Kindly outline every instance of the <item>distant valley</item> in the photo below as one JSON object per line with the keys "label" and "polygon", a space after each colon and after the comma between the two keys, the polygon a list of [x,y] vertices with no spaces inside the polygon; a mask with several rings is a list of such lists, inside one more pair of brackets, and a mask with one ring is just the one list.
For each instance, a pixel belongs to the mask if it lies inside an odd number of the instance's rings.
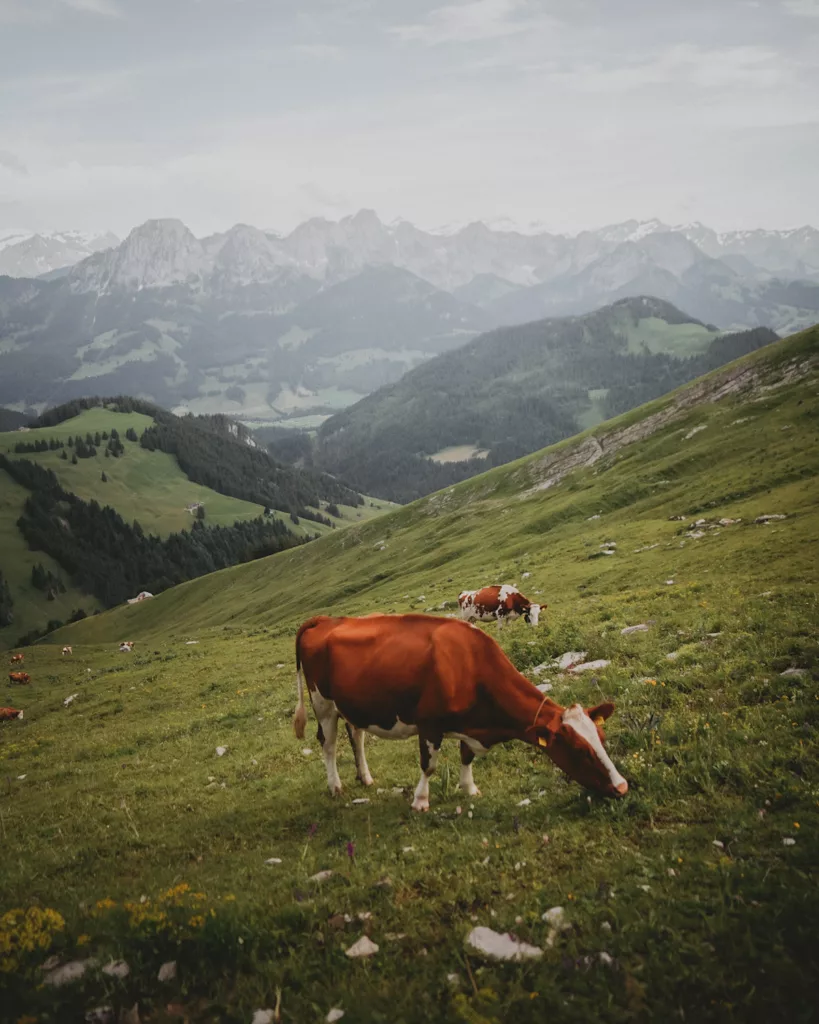
{"label": "distant valley", "polygon": [[[309,429],[438,355],[454,351],[486,331],[549,317],[583,314],[623,298],[646,294],[674,304],[691,317],[727,332],[763,326],[785,335],[819,321],[819,230],[716,232],[698,224],[673,227],[660,223],[631,221],[574,236],[495,231],[478,222],[448,233],[428,233],[406,222],[384,225],[371,210],[334,222],[313,218],[284,237],[244,225],[199,240],[178,220],[151,221],[133,230],[122,243],[109,236],[82,240],[76,235],[20,239],[0,250],[0,318],[0,405],[31,413],[88,394],[130,393],[179,412],[225,413],[252,424],[278,424]],[[31,255],[45,246],[54,248],[48,257]],[[67,267],[51,266],[71,257],[79,261]]]}

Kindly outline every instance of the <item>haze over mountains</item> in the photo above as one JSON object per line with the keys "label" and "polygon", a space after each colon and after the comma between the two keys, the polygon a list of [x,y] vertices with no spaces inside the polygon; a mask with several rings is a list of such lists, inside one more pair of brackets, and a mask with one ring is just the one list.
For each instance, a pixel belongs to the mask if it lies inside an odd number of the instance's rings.
{"label": "haze over mountains", "polygon": [[47,231],[37,232],[21,229],[0,228],[0,276],[5,275],[16,277],[38,277],[68,268],[96,252],[119,245],[120,239],[110,232],[99,234],[76,231]]}
{"label": "haze over mountains", "polygon": [[478,222],[445,233],[424,231],[404,221],[385,226],[371,210],[335,222],[311,218],[285,237],[244,225],[199,240],[178,220],[150,221],[133,230],[122,243],[91,254],[66,271],[49,266],[50,280],[23,278],[40,257],[23,255],[19,242],[5,248],[7,278],[0,278],[0,404],[35,409],[90,393],[130,392],[180,411],[226,412],[245,419],[313,425],[433,356],[457,348],[487,329],[549,317],[585,313],[627,296],[650,295],[672,302],[691,316],[724,330],[768,326],[784,334],[819,321],[819,230],[716,232],[698,223],[674,228],[657,221],[630,221],[574,236],[494,230]]}

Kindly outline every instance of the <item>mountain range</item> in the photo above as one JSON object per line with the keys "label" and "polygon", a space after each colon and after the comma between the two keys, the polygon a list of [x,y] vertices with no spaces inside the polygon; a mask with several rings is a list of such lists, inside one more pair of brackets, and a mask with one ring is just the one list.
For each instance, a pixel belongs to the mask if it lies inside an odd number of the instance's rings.
{"label": "mountain range", "polygon": [[37,232],[21,229],[0,229],[0,274],[16,277],[39,277],[64,272],[70,267],[96,252],[117,246],[121,240],[111,232],[99,234],[74,231],[47,231]]}
{"label": "mountain range", "polygon": [[[152,220],[134,229],[121,244],[104,238],[82,243],[100,248],[69,268],[56,268],[38,277],[0,276],[0,404],[35,411],[85,394],[126,391],[182,412],[225,412],[247,420],[313,426],[428,359],[458,347],[488,329],[550,317],[582,314],[631,295],[654,295],[725,331],[767,326],[785,334],[819,321],[819,230],[809,227],[788,231],[716,232],[700,224],[671,227],[658,221],[630,221],[574,236],[495,230],[477,222],[449,232],[425,232],[406,221],[384,225],[374,212],[365,210],[336,222],[312,218],[285,236],[242,225],[199,239],[178,220]],[[6,258],[22,241],[5,247]]]}

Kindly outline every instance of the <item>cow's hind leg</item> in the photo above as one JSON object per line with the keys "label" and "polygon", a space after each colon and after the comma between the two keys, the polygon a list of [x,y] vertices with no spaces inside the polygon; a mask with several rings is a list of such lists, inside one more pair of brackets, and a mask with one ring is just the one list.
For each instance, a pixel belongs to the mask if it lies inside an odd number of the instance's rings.
{"label": "cow's hind leg", "polygon": [[358,779],[366,786],[371,786],[373,781],[366,758],[364,746],[365,732],[363,729],[359,729],[346,722],[347,733],[353,750],[355,760]]}
{"label": "cow's hind leg", "polygon": [[331,794],[335,796],[341,793],[342,787],[337,767],[337,739],[339,714],[334,702],[325,699],[316,691],[311,691],[311,699],[318,723],[318,739],[322,746],[328,784]]}
{"label": "cow's hind leg", "polygon": [[419,742],[422,774],[414,794],[412,809],[423,813],[429,810],[429,778],[435,771],[442,741],[442,737],[431,738],[419,733]]}
{"label": "cow's hind leg", "polygon": [[460,746],[461,765],[459,785],[462,790],[469,796],[480,796],[480,790],[474,783],[472,771],[472,763],[475,757],[475,753],[472,750],[465,742],[461,741]]}

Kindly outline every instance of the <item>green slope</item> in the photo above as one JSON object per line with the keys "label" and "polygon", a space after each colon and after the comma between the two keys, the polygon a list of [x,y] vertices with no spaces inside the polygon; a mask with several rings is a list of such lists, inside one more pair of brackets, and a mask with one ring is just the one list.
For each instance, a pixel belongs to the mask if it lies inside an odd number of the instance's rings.
{"label": "green slope", "polygon": [[[127,522],[138,518],[144,530],[161,536],[190,527],[193,517],[184,509],[189,503],[204,502],[208,521],[211,525],[228,525],[238,519],[257,517],[263,513],[262,506],[223,495],[188,480],[173,456],[160,451],[151,452],[125,439],[125,431],[132,426],[138,435],[153,422],[152,417],[136,413],[116,413],[106,409],[92,408],[55,426],[32,429],[24,433],[15,432],[0,434],[0,450],[13,454],[16,442],[57,439],[65,441],[68,437],[117,429],[127,454],[117,459],[104,457],[101,450],[94,458],[80,459],[74,466],[69,459],[61,460],[59,450],[21,455],[54,471],[62,487],[88,501],[92,500],[112,506]],[[108,478],[107,483],[100,480],[103,470]]]}
{"label": "green slope", "polygon": [[65,593],[58,594],[53,601],[48,601],[45,594],[31,585],[31,570],[34,565],[41,564],[68,585],[66,574],[56,562],[43,552],[29,550],[15,523],[23,510],[28,492],[0,469],[0,568],[8,580],[14,605],[13,609],[14,619],[12,624],[0,630],[0,652],[12,646],[18,637],[39,625],[45,625],[50,619],[66,622],[74,610],[82,608],[89,614],[100,606],[94,597],[67,585]]}
{"label": "green slope", "polygon": [[[327,420],[318,431],[315,462],[367,491],[405,502],[542,447],[652,399],[716,367],[774,340],[777,336],[766,328],[728,336],[695,320],[668,303],[648,296],[623,300],[583,316],[557,318],[496,329],[407,373],[399,382],[383,388]],[[463,445],[489,451],[488,464],[479,460],[442,466],[430,459],[442,450]]]}
{"label": "green slope", "polygon": [[[68,438],[117,430],[125,451],[119,458],[105,457],[101,448],[96,457],[80,459],[72,465],[70,448],[65,449],[69,458],[62,460],[60,450],[18,455],[54,471],[62,488],[86,500],[110,506],[128,522],[138,521],[145,532],[163,537],[191,527],[194,519],[185,506],[198,502],[205,504],[207,526],[229,525],[239,520],[256,518],[262,514],[265,506],[218,493],[213,489],[189,480],[173,456],[160,450],[150,451],[124,437],[130,427],[139,435],[154,419],[136,412],[123,413],[96,406],[53,426],[0,433],[0,451],[14,457],[15,444],[55,439],[66,442]],[[47,601],[44,594],[30,585],[31,566],[39,562],[68,582],[66,575],[44,552],[30,552],[16,525],[28,492],[4,473],[0,477],[0,529],[4,537],[0,565],[14,587],[14,624],[0,631],[0,650],[35,628],[42,627],[50,620],[66,621],[73,610],[82,607],[88,612],[99,607],[98,600],[71,587],[55,601]],[[390,506],[390,502],[368,498],[360,508],[339,504],[340,517],[333,520],[339,528],[375,517]],[[273,509],[271,515],[283,522],[297,536],[331,533],[331,527],[304,519],[295,525],[286,513]],[[326,514],[326,501],[316,510]]]}
{"label": "green slope", "polygon": [[[125,957],[132,970],[123,982],[96,974],[62,990],[35,987],[45,950],[20,961],[7,979],[9,1012],[73,1020],[90,1006],[139,1007],[142,1019],[162,1021],[171,1002],[194,1020],[245,1021],[281,997],[281,1020],[318,1021],[339,1006],[355,1021],[720,1021],[810,1020],[813,1013],[819,902],[817,551],[819,532],[819,328],[778,343],[665,398],[554,447],[312,545],[187,583],[140,606],[118,609],[62,630],[27,652],[31,690],[6,688],[0,699],[26,706],[26,721],[2,725],[0,759],[9,782],[0,797],[6,852],[0,883],[1,908],[39,904],[57,908],[67,921],[55,944],[63,956]],[[517,622],[501,635],[503,646],[524,672],[572,648],[612,662],[605,670],[576,677],[547,670],[557,702],[617,702],[606,732],[612,757],[631,783],[628,797],[616,804],[589,798],[523,744],[495,750],[474,768],[483,796],[470,802],[457,792],[457,745],[446,743],[428,817],[408,810],[419,766],[416,744],[367,740],[376,786],[360,806],[347,743],[341,747],[342,800],[328,798],[312,720],[306,742],[292,738],[293,636],[300,621],[317,611],[362,612],[434,608],[466,587],[506,580],[548,604],[537,630]],[[464,953],[463,938],[478,923],[545,948],[543,959],[519,965],[486,964]],[[562,905],[573,928],[549,947],[545,911]],[[365,931],[380,947],[372,961],[352,961],[343,953]],[[174,958],[178,980],[159,984],[158,965]],[[134,655],[120,655],[116,641],[135,639]],[[650,630],[623,636],[621,629],[640,622]],[[71,660],[58,654],[64,641],[75,646]],[[324,869],[335,873],[321,885],[311,877]]]}

